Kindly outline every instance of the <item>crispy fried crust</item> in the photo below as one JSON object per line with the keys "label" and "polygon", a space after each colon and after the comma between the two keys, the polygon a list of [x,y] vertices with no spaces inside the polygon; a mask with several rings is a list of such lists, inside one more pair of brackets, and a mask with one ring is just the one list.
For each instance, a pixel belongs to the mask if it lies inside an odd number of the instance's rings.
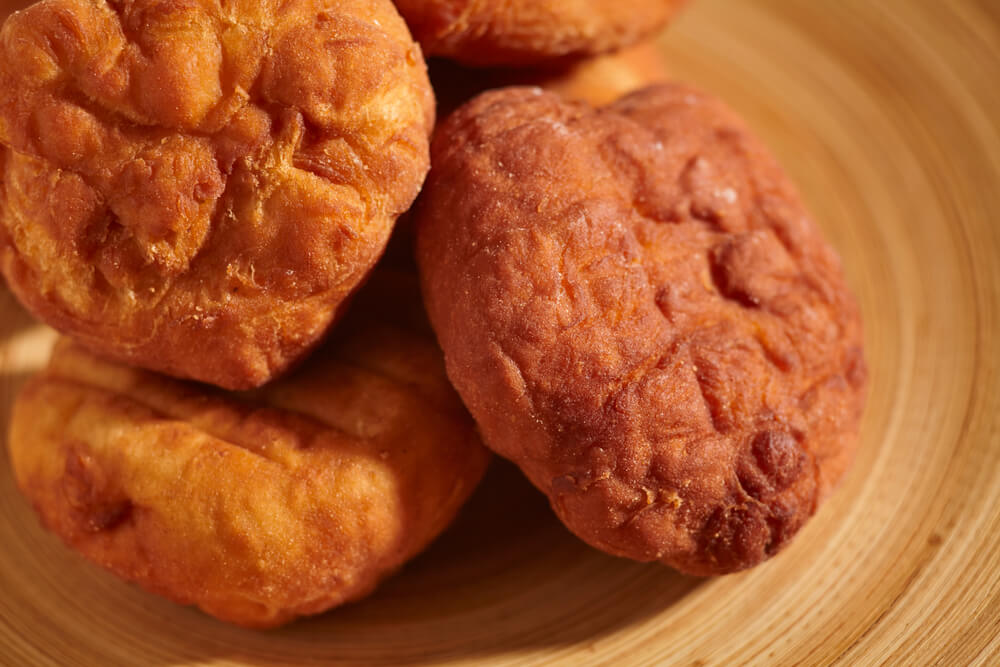
{"label": "crispy fried crust", "polygon": [[518,463],[570,528],[593,546],[638,560],[657,560],[693,574],[725,573],[752,566],[777,552],[794,535],[841,478],[853,455],[866,378],[858,307],[844,282],[838,258],[812,223],[784,173],[738,118],[718,101],[681,85],[648,87],[598,111],[532,88],[487,92],[453,114],[439,130],[432,146],[433,169],[416,214],[417,251],[428,312],[445,353],[448,373],[492,449]]}
{"label": "crispy fried crust", "polygon": [[538,68],[513,68],[471,69],[440,58],[429,62],[431,80],[437,99],[439,114],[443,117],[475,96],[489,89],[519,85],[534,85],[572,99],[583,100],[596,105],[606,104],[634,90],[669,79],[663,56],[655,41],[646,41],[622,51]]}
{"label": "crispy fried crust", "polygon": [[662,28],[688,0],[515,0],[504,2],[473,0],[394,0],[427,55],[447,57],[467,65],[484,66],[513,65],[534,65],[564,58],[602,54],[632,44]]}
{"label": "crispy fried crust", "polygon": [[208,0],[133,0],[111,3],[86,0],[44,0],[5,22],[0,42],[0,267],[20,299],[38,316],[101,354],[169,374],[241,389],[258,386],[299,360],[329,327],[345,298],[355,289],[382,252],[396,217],[413,202],[428,168],[427,143],[433,120],[433,98],[420,52],[389,0],[239,0],[222,4]]}
{"label": "crispy fried crust", "polygon": [[251,393],[231,394],[102,361],[67,339],[59,341],[48,369],[28,383],[14,406],[9,447],[17,482],[48,528],[89,559],[142,587],[231,622],[252,627],[270,627],[362,597],[445,528],[483,474],[488,458],[469,417],[446,379],[440,353],[422,316],[413,276],[409,290],[378,275],[335,337],[294,374]]}

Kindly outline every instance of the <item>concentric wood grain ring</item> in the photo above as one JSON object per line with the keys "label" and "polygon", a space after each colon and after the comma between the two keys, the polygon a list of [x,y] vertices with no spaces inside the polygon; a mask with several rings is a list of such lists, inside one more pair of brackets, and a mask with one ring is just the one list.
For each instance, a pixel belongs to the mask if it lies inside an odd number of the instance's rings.
{"label": "concentric wood grain ring", "polygon": [[[272,633],[237,630],[127,586],[81,561],[43,531],[15,489],[6,460],[0,465],[0,658],[3,664],[310,665],[339,663],[644,664],[997,664],[1000,660],[1000,6],[993,0],[841,0],[697,0],[662,41],[664,57],[677,77],[717,93],[742,112],[781,158],[839,251],[862,303],[872,384],[859,458],[846,483],[785,553],[745,574],[710,580],[688,579],[661,567],[627,562],[594,552],[564,531],[535,492],[507,465],[497,465],[458,525],[368,601]],[[5,427],[12,395],[28,373],[42,363],[52,333],[32,321],[0,291],[0,426]]]}

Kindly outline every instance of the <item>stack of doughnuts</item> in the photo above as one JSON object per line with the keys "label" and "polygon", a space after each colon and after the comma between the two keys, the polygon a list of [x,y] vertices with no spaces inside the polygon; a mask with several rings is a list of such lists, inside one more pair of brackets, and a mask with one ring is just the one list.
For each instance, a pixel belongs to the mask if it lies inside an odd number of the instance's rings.
{"label": "stack of doughnuts", "polygon": [[149,590],[242,626],[270,627],[361,598],[441,534],[473,491],[494,452],[517,464],[573,534],[609,553],[705,576],[743,570],[778,554],[837,485],[853,459],[866,382],[859,313],[836,257],[775,160],[731,110],[699,90],[670,81],[653,39],[685,2],[676,0],[559,0],[502,2],[379,0],[43,0],[9,15],[0,32],[0,273],[28,311],[62,333],[48,367],[27,383],[13,409],[8,444],[17,482],[48,528],[91,561]]}

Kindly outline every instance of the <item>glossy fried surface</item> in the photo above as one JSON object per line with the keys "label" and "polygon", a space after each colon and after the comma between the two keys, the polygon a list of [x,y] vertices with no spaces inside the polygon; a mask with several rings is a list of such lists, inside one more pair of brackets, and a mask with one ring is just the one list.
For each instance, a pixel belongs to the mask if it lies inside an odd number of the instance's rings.
{"label": "glossy fried surface", "polygon": [[535,65],[564,58],[602,54],[630,45],[660,29],[688,0],[513,0],[504,2],[477,0],[394,0],[427,55],[447,57],[470,66]]}
{"label": "glossy fried surface", "polygon": [[677,84],[643,89],[599,110],[531,88],[487,92],[454,113],[438,131],[432,146],[433,168],[416,213],[417,253],[428,312],[445,354],[449,376],[477,421],[487,445],[520,466],[571,530],[593,545],[614,554],[667,564],[694,575],[731,572],[762,562],[787,544],[842,476],[853,456],[866,379],[858,308],[844,280],[838,258],[813,224],[785,174],[739,119],[714,98]]}
{"label": "glossy fried surface", "polygon": [[335,336],[293,374],[254,392],[233,394],[100,360],[66,338],[58,343],[49,367],[26,386],[14,407],[9,445],[16,480],[48,528],[88,559],[147,589],[231,622],[252,627],[270,627],[362,597],[444,530],[480,479],[488,460],[471,420],[445,377],[441,356],[423,316],[413,276],[381,273],[375,277]]}
{"label": "glossy fried surface", "polygon": [[313,347],[382,252],[396,217],[412,204],[428,168],[427,143],[433,120],[433,98],[420,52],[389,0],[136,0],[113,3],[84,0],[45,0],[9,18],[0,32],[0,268],[17,295],[34,314],[100,354],[172,375],[239,389],[257,386],[285,370]]}

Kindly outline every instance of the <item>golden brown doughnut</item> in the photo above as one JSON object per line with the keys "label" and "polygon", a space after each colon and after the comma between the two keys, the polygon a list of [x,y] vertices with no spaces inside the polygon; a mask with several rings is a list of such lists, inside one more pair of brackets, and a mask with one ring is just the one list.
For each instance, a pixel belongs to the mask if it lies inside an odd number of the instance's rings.
{"label": "golden brown doughnut", "polygon": [[67,339],[60,339],[48,368],[28,383],[14,405],[9,444],[15,479],[48,528],[90,560],[147,589],[230,622],[252,627],[270,627],[362,597],[435,538],[449,523],[483,474],[488,458],[472,422],[445,377],[441,355],[423,318],[414,275],[379,271],[332,339],[293,374],[252,392],[234,394],[104,361]]}
{"label": "golden brown doughnut", "polygon": [[421,53],[389,0],[238,0],[221,4],[207,0],[133,0],[113,3],[84,0],[45,0],[7,19],[0,34],[0,268],[18,297],[34,314],[100,354],[157,371],[237,389],[259,386],[303,357],[316,344],[382,252],[396,217],[410,206],[428,169],[427,143],[433,120],[433,99]]}
{"label": "golden brown doughnut", "polygon": [[761,562],[785,546],[843,476],[854,452],[866,378],[858,307],[844,280],[838,257],[813,224],[784,172],[735,115],[715,99],[679,84],[649,87],[598,110],[536,89],[515,88],[485,93],[451,115],[432,141],[432,171],[415,214],[417,255],[428,312],[443,349],[449,376],[477,421],[487,446],[518,464],[575,534],[604,551],[644,561],[661,561],[683,571],[699,575],[732,572]]}
{"label": "golden brown doughnut", "polygon": [[502,2],[489,0],[394,0],[427,55],[446,57],[470,66],[536,65],[561,59],[602,54],[630,45],[662,28],[688,0],[511,0]]}

